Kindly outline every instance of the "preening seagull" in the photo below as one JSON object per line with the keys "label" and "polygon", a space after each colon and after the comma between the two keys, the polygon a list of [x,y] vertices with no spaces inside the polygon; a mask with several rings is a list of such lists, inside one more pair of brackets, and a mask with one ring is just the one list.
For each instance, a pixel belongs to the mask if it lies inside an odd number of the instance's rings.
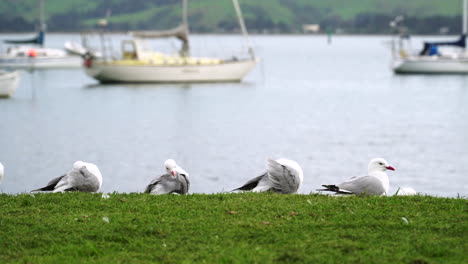
{"label": "preening seagull", "polygon": [[152,180],[145,190],[145,193],[156,194],[165,194],[172,193],[183,194],[187,194],[190,186],[190,183],[188,179],[188,173],[176,164],[176,163],[173,159],[169,159],[165,161],[164,165],[166,169],[166,174],[164,174],[159,177]]}
{"label": "preening seagull", "polygon": [[4,175],[4,165],[3,167],[2,163],[0,163],[0,184],[2,182]]}
{"label": "preening seagull", "polygon": [[61,192],[70,191],[93,192],[98,192],[102,184],[102,177],[101,173],[96,165],[94,164],[81,161],[76,161],[73,165],[72,169],[64,175],[53,179],[44,187],[32,191],[44,191]]}
{"label": "preening seagull", "polygon": [[381,158],[376,158],[371,160],[368,166],[368,176],[359,176],[353,177],[347,180],[342,183],[335,185],[322,185],[326,189],[318,189],[318,191],[331,191],[336,193],[347,194],[356,194],[379,195],[384,195],[388,194],[389,184],[389,180],[385,170],[395,170],[392,166],[388,165],[387,161]]}
{"label": "preening seagull", "polygon": [[299,164],[294,161],[282,158],[277,160],[267,159],[267,171],[263,174],[250,180],[242,186],[234,190],[261,192],[264,191],[271,191],[286,194],[296,193],[303,181],[303,172]]}

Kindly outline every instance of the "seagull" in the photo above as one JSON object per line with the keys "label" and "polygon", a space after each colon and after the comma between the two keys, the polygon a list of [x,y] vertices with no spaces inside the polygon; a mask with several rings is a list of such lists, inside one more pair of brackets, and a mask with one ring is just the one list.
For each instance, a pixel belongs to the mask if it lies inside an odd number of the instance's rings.
{"label": "seagull", "polygon": [[250,180],[242,186],[234,190],[261,192],[264,191],[271,191],[279,193],[288,194],[296,193],[303,181],[303,172],[299,164],[291,160],[281,158],[276,160],[268,159],[267,162],[267,171],[263,174]]}
{"label": "seagull", "polygon": [[0,163],[0,184],[2,182],[4,175],[4,165],[3,167],[2,163]]}
{"label": "seagull", "polygon": [[53,179],[44,187],[32,191],[43,191],[62,192],[69,191],[92,192],[98,192],[102,184],[102,177],[101,173],[95,164],[85,162],[81,161],[76,161],[73,165],[72,169],[64,175]]}
{"label": "seagull", "polygon": [[339,184],[335,185],[322,185],[326,189],[318,189],[318,191],[331,191],[336,193],[345,194],[356,194],[379,195],[385,195],[388,193],[389,185],[389,180],[385,170],[395,170],[393,167],[388,165],[387,161],[381,158],[376,158],[371,160],[368,166],[368,176],[359,176],[353,177]]}
{"label": "seagull", "polygon": [[152,180],[145,190],[145,193],[156,194],[165,194],[172,193],[183,194],[187,194],[190,186],[190,183],[188,179],[188,173],[176,164],[176,162],[172,159],[167,159],[164,164],[167,173],[162,175],[159,177]]}
{"label": "seagull", "polygon": [[405,196],[416,195],[417,193],[413,188],[409,187],[401,187],[397,190],[396,195],[401,196]]}

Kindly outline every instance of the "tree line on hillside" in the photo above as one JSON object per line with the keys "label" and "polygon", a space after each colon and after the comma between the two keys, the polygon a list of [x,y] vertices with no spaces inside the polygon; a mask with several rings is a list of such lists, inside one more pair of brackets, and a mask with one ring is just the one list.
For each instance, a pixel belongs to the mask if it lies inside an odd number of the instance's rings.
{"label": "tree line on hillside", "polygon": [[[339,30],[340,32],[352,34],[383,34],[392,33],[392,29],[389,26],[389,22],[395,18],[393,16],[378,14],[360,14],[349,20],[344,20],[339,17],[331,17],[323,19],[319,22],[322,32]],[[441,29],[444,28],[443,33],[452,34],[457,34],[461,32],[461,16],[452,17],[442,16],[433,16],[424,18],[410,17],[405,17],[405,26],[409,28],[409,32],[413,34],[438,34]],[[283,34],[294,33],[301,33],[302,29],[302,24],[296,23],[274,22],[269,16],[259,15],[252,18],[246,18],[246,22],[248,29],[251,33]],[[50,17],[47,22],[48,26],[48,31],[69,32],[76,32],[91,29],[80,24],[85,18],[77,12],[71,12],[66,14],[56,15]],[[222,20],[216,25],[209,26],[201,24],[196,17],[191,17],[190,26],[191,32],[198,33],[231,33],[238,32],[239,28],[236,20],[232,19],[228,20]],[[0,18],[0,32],[27,32],[34,31],[37,26],[35,23],[27,21],[20,17],[10,17],[4,16]],[[145,30],[155,29],[154,25],[158,22],[152,19],[136,23],[109,23],[107,30],[112,31]],[[102,12],[96,12],[96,17],[100,17]]]}

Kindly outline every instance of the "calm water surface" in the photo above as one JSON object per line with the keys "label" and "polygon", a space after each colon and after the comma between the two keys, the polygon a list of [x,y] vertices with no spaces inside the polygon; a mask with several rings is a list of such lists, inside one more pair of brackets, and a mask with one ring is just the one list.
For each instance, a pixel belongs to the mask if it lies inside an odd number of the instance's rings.
{"label": "calm water surface", "polygon": [[[267,158],[286,157],[297,161],[304,168],[305,178],[299,193],[313,192],[323,184],[337,183],[349,177],[367,173],[367,164],[372,157],[383,157],[398,170],[389,173],[392,194],[400,186],[411,186],[419,192],[440,196],[468,196],[468,76],[396,76],[389,69],[390,55],[385,42],[389,37],[335,37],[329,46],[324,36],[253,36],[252,40],[261,62],[241,83],[217,84],[191,84],[101,85],[85,75],[81,69],[22,72],[20,86],[13,98],[0,100],[0,160],[5,166],[5,178],[0,188],[5,193],[25,192],[43,185],[50,179],[66,172],[76,160],[93,162],[99,166],[104,177],[103,192],[141,192],[152,178],[164,172],[163,163],[167,158],[174,158],[190,175],[192,193],[215,193],[229,190],[262,173]],[[240,49],[241,38],[236,36],[193,36],[194,54],[226,56]],[[47,41],[49,47],[60,47],[65,40],[79,40],[79,35],[49,35]],[[170,49],[177,42],[169,42],[163,49]]]}

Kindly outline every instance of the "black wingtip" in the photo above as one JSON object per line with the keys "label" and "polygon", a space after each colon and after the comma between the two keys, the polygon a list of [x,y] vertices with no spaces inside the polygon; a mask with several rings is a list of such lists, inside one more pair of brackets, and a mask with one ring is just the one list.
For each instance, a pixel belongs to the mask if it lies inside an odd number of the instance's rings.
{"label": "black wingtip", "polygon": [[266,176],[266,174],[264,174],[250,180],[242,186],[233,190],[234,191],[250,191],[254,189],[259,183],[262,178]]}
{"label": "black wingtip", "polygon": [[257,184],[247,184],[245,185],[235,189],[231,190],[231,192],[238,191],[250,191],[254,188],[255,188]]}
{"label": "black wingtip", "polygon": [[148,185],[145,189],[144,193],[146,193],[150,194],[154,186],[154,185],[155,184],[151,185],[152,184]]}
{"label": "black wingtip", "polygon": [[325,190],[329,191],[338,192],[340,191],[339,187],[335,185],[321,185],[326,188]]}
{"label": "black wingtip", "polygon": [[31,191],[31,192],[46,191],[52,191],[56,188],[55,187],[60,180],[66,176],[67,175],[63,175],[56,178],[55,178],[48,182],[47,186],[37,189]]}
{"label": "black wingtip", "polygon": [[50,186],[46,186],[46,187],[39,188],[39,189],[32,190],[29,192],[33,192],[48,191],[52,191],[53,189],[54,188],[50,189],[48,187]]}
{"label": "black wingtip", "polygon": [[230,191],[229,192],[244,191],[250,191],[255,187],[249,186],[244,185],[244,186],[234,189],[233,189]]}
{"label": "black wingtip", "polygon": [[352,193],[347,191],[341,190],[338,186],[334,185],[321,185],[326,188],[324,189],[317,189],[317,191],[329,191],[341,194],[352,194]]}

